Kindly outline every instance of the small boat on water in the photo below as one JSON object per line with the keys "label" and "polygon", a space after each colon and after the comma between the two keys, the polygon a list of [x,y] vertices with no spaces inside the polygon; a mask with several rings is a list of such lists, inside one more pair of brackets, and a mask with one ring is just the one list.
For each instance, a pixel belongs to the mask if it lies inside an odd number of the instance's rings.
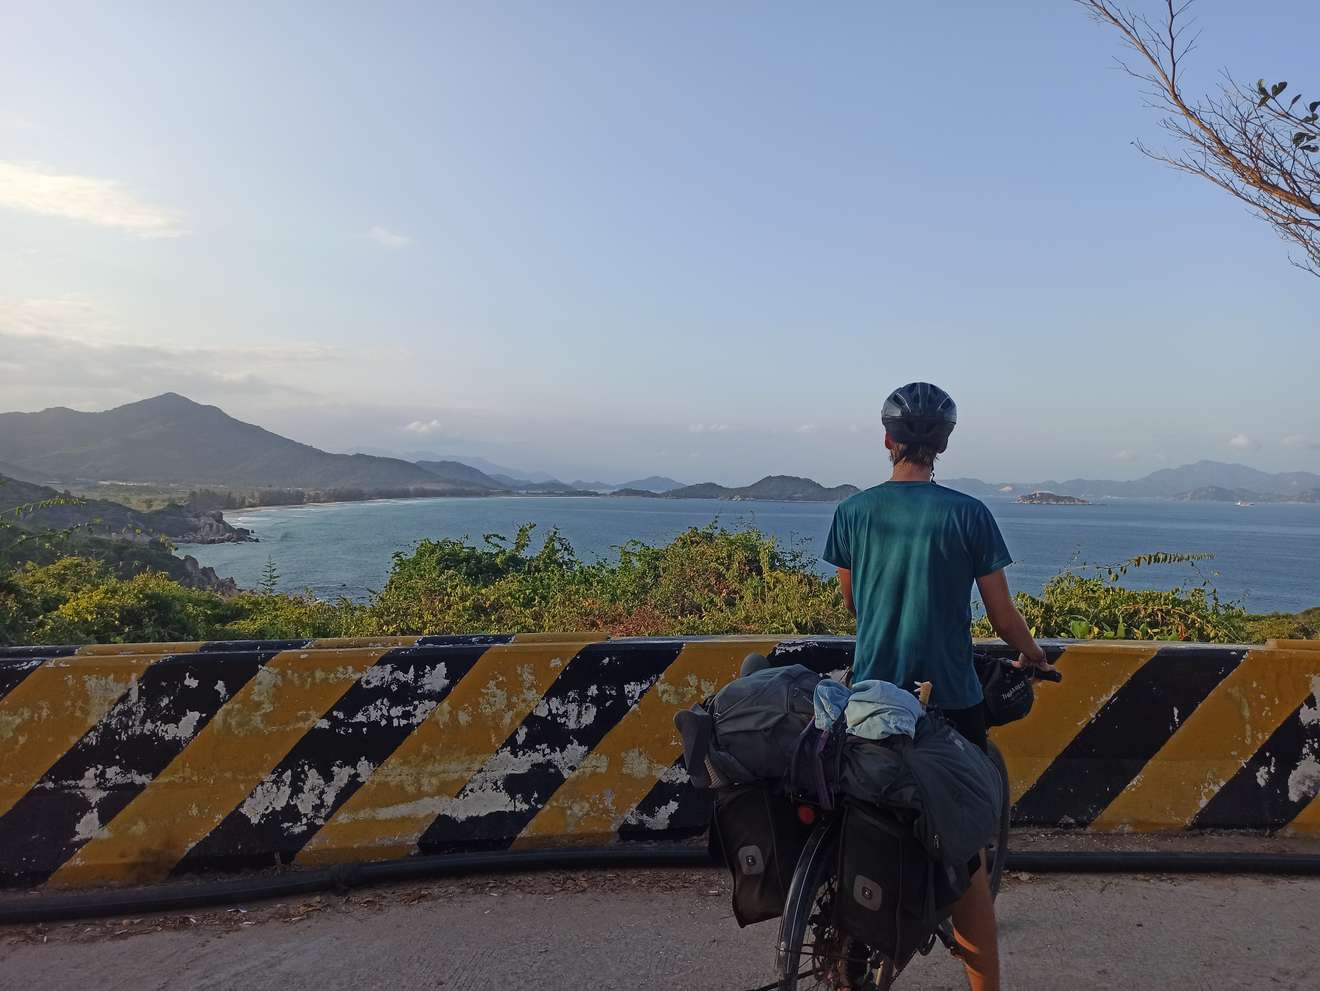
{"label": "small boat on water", "polygon": [[1252,506],[1252,503],[1244,500],[1239,500],[1235,505],[1239,507],[1247,508]]}

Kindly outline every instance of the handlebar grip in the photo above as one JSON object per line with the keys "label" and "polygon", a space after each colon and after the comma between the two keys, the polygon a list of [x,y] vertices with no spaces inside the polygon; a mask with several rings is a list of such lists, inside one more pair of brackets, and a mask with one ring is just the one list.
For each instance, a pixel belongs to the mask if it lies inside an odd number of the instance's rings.
{"label": "handlebar grip", "polygon": [[1039,680],[1048,681],[1057,683],[1063,680],[1062,672],[1055,670],[1051,670],[1033,669],[1033,677]]}

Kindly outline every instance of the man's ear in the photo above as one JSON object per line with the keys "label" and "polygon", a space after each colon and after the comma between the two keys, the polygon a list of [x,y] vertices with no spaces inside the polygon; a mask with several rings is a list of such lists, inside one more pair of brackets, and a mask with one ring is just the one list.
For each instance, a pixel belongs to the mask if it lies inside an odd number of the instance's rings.
{"label": "man's ear", "polygon": [[884,445],[886,450],[893,451],[893,442],[887,430],[884,437]]}

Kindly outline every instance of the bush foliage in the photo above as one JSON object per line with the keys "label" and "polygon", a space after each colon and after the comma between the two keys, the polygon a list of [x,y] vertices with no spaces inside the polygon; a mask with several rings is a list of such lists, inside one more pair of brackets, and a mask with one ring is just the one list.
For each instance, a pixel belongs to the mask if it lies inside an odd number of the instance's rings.
{"label": "bush foliage", "polygon": [[[228,597],[185,587],[154,570],[125,576],[111,561],[72,554],[22,563],[0,558],[0,643],[58,643],[281,638],[477,632],[589,631],[616,636],[757,633],[792,634],[850,634],[856,628],[834,579],[820,577],[811,556],[753,530],[728,530],[714,524],[687,530],[663,547],[629,541],[607,560],[583,561],[555,529],[538,540],[532,525],[523,526],[511,539],[492,534],[475,543],[454,539],[422,540],[412,552],[396,554],[386,586],[366,603],[276,592],[273,578],[259,590]],[[1068,570],[1051,580],[1039,596],[1019,594],[1016,601],[1038,637],[1239,642],[1273,636],[1313,636],[1320,625],[1320,609],[1297,616],[1250,617],[1237,605],[1221,603],[1209,585],[1153,591],[1127,589],[1120,581],[1129,568],[1186,560],[1172,555],[1151,555],[1112,569]],[[974,632],[991,635],[982,618]]]}

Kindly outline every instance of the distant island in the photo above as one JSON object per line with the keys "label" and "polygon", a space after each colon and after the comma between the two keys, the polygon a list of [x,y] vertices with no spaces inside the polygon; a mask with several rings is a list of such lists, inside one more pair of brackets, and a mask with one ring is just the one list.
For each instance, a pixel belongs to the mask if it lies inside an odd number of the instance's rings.
{"label": "distant island", "polygon": [[1041,505],[1090,505],[1089,501],[1083,498],[1044,491],[1036,491],[1019,496],[1015,501],[1020,504]]}
{"label": "distant island", "polygon": [[734,501],[839,502],[860,491],[856,486],[846,484],[832,487],[826,487],[811,479],[797,476],[769,475],[748,486],[728,487],[711,482],[682,487],[657,495],[661,498],[678,499],[716,499]]}

